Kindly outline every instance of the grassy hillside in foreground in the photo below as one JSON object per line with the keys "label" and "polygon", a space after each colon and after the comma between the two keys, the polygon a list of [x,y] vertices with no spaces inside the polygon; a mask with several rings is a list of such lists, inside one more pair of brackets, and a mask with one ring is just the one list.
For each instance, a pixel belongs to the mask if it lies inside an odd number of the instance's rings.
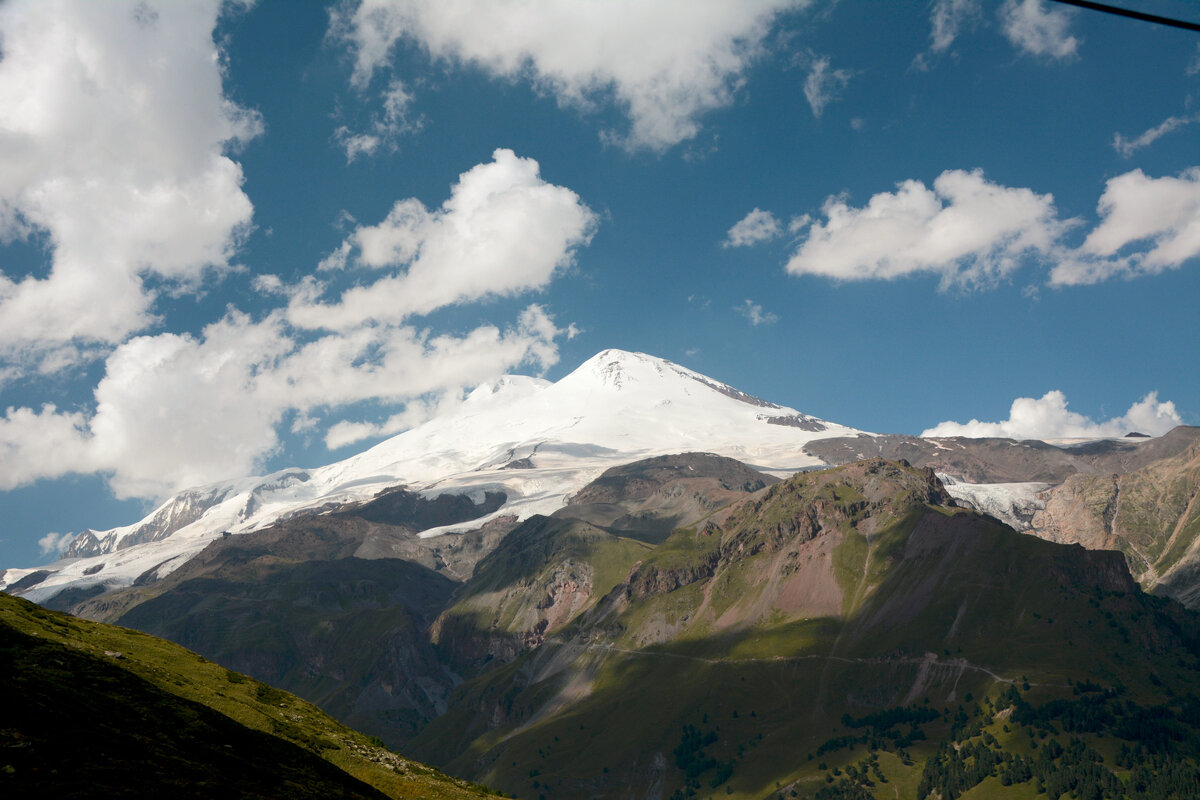
{"label": "grassy hillside in foreground", "polygon": [[392,753],[296,697],[219,666],[175,644],[136,631],[74,618],[0,593],[0,706],[0,793],[7,797],[145,797],[150,796],[335,798],[475,798],[491,796],[489,792]]}
{"label": "grassy hillside in foreground", "polygon": [[447,764],[526,798],[693,797],[775,798],[1060,797],[1067,786],[1075,798],[1200,796],[1194,741],[1200,741],[1200,622],[1180,604],[1141,593],[1116,552],[1093,552],[1026,537],[974,512],[953,508],[931,472],[876,460],[793,478],[745,501],[718,525],[675,531],[603,600],[533,652],[462,685],[448,711],[414,741],[414,753],[433,759],[457,753]]}

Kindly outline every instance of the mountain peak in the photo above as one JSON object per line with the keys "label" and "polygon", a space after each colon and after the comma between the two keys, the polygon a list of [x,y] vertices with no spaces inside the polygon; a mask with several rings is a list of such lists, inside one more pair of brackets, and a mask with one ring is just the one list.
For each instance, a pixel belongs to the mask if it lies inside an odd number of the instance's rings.
{"label": "mountain peak", "polygon": [[618,349],[606,349],[587,360],[563,380],[570,382],[584,382],[595,383],[600,386],[620,390],[642,378],[653,375],[662,376],[672,368],[681,369],[670,361],[642,353],[626,351]]}
{"label": "mountain peak", "polygon": [[737,389],[668,360],[643,353],[607,348],[593,356],[559,383],[565,385],[586,385],[592,389],[624,391],[638,385],[644,393],[657,395],[661,400],[670,399],[670,388],[689,396],[698,384],[721,395],[756,407],[779,410],[783,407]]}

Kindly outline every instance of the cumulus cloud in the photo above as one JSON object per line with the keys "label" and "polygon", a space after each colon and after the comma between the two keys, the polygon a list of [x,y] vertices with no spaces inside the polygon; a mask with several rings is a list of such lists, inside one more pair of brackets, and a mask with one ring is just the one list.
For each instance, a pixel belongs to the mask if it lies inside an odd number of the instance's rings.
{"label": "cumulus cloud", "polygon": [[786,266],[791,274],[815,274],[839,280],[893,279],[916,274],[940,275],[940,287],[989,288],[1007,278],[1026,261],[1052,264],[1047,284],[1058,287],[1093,284],[1118,277],[1132,278],[1161,273],[1200,257],[1200,167],[1192,167],[1175,176],[1152,177],[1137,169],[1109,179],[1096,209],[1100,220],[1077,248],[1064,243],[1065,234],[1081,225],[1080,219],[1059,220],[1052,195],[988,182],[980,170],[943,172],[930,187],[911,179],[898,184],[896,191],[876,194],[861,208],[851,206],[844,196],[829,196],[823,207],[824,220],[797,216],[788,227],[793,234],[809,228]]}
{"label": "cumulus cloud", "polygon": [[841,197],[830,197],[823,206],[824,221],[813,222],[803,243],[786,265],[791,274],[815,274],[843,280],[887,279],[920,273],[940,274],[942,286],[989,286],[1013,273],[1023,256],[1051,252],[1068,223],[1058,221],[1051,195],[1039,195],[1028,189],[1007,187],[987,181],[981,171],[952,170],[941,173],[930,188],[916,179],[902,182],[894,193],[876,193],[863,208],[852,207]]}
{"label": "cumulus cloud", "polygon": [[1171,116],[1158,125],[1147,130],[1133,139],[1128,139],[1119,133],[1114,134],[1112,146],[1122,156],[1128,158],[1135,152],[1153,143],[1166,134],[1179,128],[1197,121],[1197,117],[1181,117]]}
{"label": "cumulus cloud", "polygon": [[1169,401],[1160,402],[1156,392],[1151,392],[1130,407],[1124,416],[1098,422],[1081,414],[1068,410],[1066,397],[1061,391],[1053,390],[1048,392],[1039,399],[1021,397],[1013,401],[1008,419],[1000,422],[984,422],[974,419],[967,423],[947,421],[925,431],[921,435],[927,437],[959,436],[976,438],[993,437],[1020,439],[1042,439],[1120,437],[1132,431],[1153,436],[1161,435],[1182,423],[1173,403]]}
{"label": "cumulus cloud", "polygon": [[827,105],[835,99],[852,77],[852,73],[844,69],[832,69],[830,59],[826,56],[813,57],[804,85],[804,94],[816,118],[821,117]]}
{"label": "cumulus cloud", "polygon": [[740,305],[733,308],[742,315],[749,321],[751,325],[756,326],[775,323],[779,319],[777,315],[771,312],[764,312],[762,306],[753,302],[748,298]]}
{"label": "cumulus cloud", "polygon": [[225,270],[251,223],[252,205],[242,190],[243,172],[226,151],[262,132],[259,115],[236,106],[223,95],[219,54],[211,36],[221,5],[218,1],[148,5],[135,2],[90,3],[67,0],[13,0],[0,6],[0,34],[4,51],[0,66],[0,239],[44,236],[52,258],[47,276],[0,274],[0,354],[27,359],[57,351],[59,364],[74,362],[66,352],[76,342],[114,344],[153,321],[154,294],[142,280],[149,275],[186,289],[197,285],[209,270]]}
{"label": "cumulus cloud", "polygon": [[1063,60],[1076,56],[1079,43],[1075,37],[1069,34],[1070,13],[1063,9],[1048,9],[1042,0],[1007,0],[998,12],[1005,36],[1019,50],[1029,55]]}
{"label": "cumulus cloud", "polygon": [[809,0],[760,0],[732,3],[722,0],[676,0],[648,3],[637,0],[585,0],[578,2],[499,2],[480,0],[428,3],[415,0],[367,0],[337,9],[331,19],[331,35],[350,44],[356,61],[351,83],[362,89],[389,62],[395,44],[405,38],[423,47],[432,58],[481,67],[495,77],[532,80],[538,88],[556,97],[560,103],[587,110],[600,103],[615,102],[631,120],[629,132],[610,137],[627,147],[661,150],[697,136],[702,114],[730,104],[748,66],[758,54],[772,21],[782,10],[806,6]]}
{"label": "cumulus cloud", "polygon": [[26,408],[10,409],[0,421],[0,488],[7,489],[71,473],[105,472],[116,496],[161,498],[186,487],[252,473],[278,445],[277,427],[288,411],[303,417],[318,416],[348,405],[372,401],[407,408],[385,425],[349,433],[344,426],[333,425],[327,436],[331,447],[421,421],[424,398],[453,393],[523,365],[543,372],[558,360],[556,339],[564,333],[541,306],[531,305],[508,330],[485,324],[458,336],[436,335],[407,326],[362,328],[351,332],[304,338],[288,327],[279,311],[258,322],[234,311],[196,337],[169,333],[135,338],[116,348],[106,361],[106,373],[95,390],[95,413],[65,412],[48,405],[38,412]]}
{"label": "cumulus cloud", "polygon": [[489,297],[510,296],[546,286],[558,272],[573,261],[575,249],[590,242],[597,218],[572,190],[543,181],[536,160],[517,157],[511,150],[497,149],[490,163],[478,165],[462,174],[440,209],[431,211],[415,198],[398,201],[380,224],[356,227],[339,249],[322,263],[327,268],[354,266],[387,271],[386,275],[369,284],[352,288],[330,303],[320,299],[326,287],[313,280],[298,288],[289,305],[288,321],[303,328],[346,329],[371,321],[392,323],[448,305]]}
{"label": "cumulus cloud", "polygon": [[782,234],[782,227],[779,220],[769,211],[764,211],[756,207],[741,220],[730,228],[725,239],[722,244],[724,248],[750,246],[776,238]]}
{"label": "cumulus cloud", "polygon": [[1180,266],[1186,261],[1200,256],[1200,167],[1193,167],[1174,177],[1152,178],[1138,169],[1110,179],[1097,206],[1102,221],[1089,234],[1080,248],[1056,266],[1051,274],[1051,283],[1058,285],[1093,284],[1116,276],[1133,277],[1157,273]]}
{"label": "cumulus cloud", "polygon": [[93,471],[95,466],[87,447],[87,421],[82,413],[61,411],[51,404],[46,404],[39,412],[29,408],[9,408],[0,420],[0,490],[9,490],[42,478],[57,477],[74,472],[84,473]]}

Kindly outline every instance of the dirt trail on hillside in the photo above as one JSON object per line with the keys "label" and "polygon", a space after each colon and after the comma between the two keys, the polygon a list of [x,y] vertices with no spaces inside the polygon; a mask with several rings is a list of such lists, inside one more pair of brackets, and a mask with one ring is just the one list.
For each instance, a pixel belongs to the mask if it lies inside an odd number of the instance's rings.
{"label": "dirt trail on hillside", "polygon": [[[883,665],[909,664],[929,668],[943,667],[982,672],[999,683],[1012,684],[1022,681],[1019,677],[1009,678],[998,674],[989,668],[961,658],[942,659],[931,653],[921,657],[844,657],[831,654],[808,654],[785,656],[715,659],[663,651],[652,651],[622,648],[609,644],[594,644],[582,645],[564,642],[548,641],[546,645],[597,652],[620,653],[633,656],[667,658],[710,664],[767,663],[777,663],[811,661],[825,661],[829,663]],[[1033,686],[1066,686],[1058,684],[1029,683]]]}

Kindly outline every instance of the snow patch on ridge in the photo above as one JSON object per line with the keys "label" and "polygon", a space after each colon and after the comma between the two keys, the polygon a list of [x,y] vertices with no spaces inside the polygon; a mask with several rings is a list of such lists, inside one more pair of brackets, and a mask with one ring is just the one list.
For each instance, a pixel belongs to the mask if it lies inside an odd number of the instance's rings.
{"label": "snow patch on ridge", "polygon": [[960,482],[948,474],[936,473],[951,496],[962,505],[994,517],[1020,532],[1032,530],[1032,518],[1036,512],[1045,509],[1044,501],[1037,496],[1051,486],[1047,483],[1033,482],[974,484]]}

